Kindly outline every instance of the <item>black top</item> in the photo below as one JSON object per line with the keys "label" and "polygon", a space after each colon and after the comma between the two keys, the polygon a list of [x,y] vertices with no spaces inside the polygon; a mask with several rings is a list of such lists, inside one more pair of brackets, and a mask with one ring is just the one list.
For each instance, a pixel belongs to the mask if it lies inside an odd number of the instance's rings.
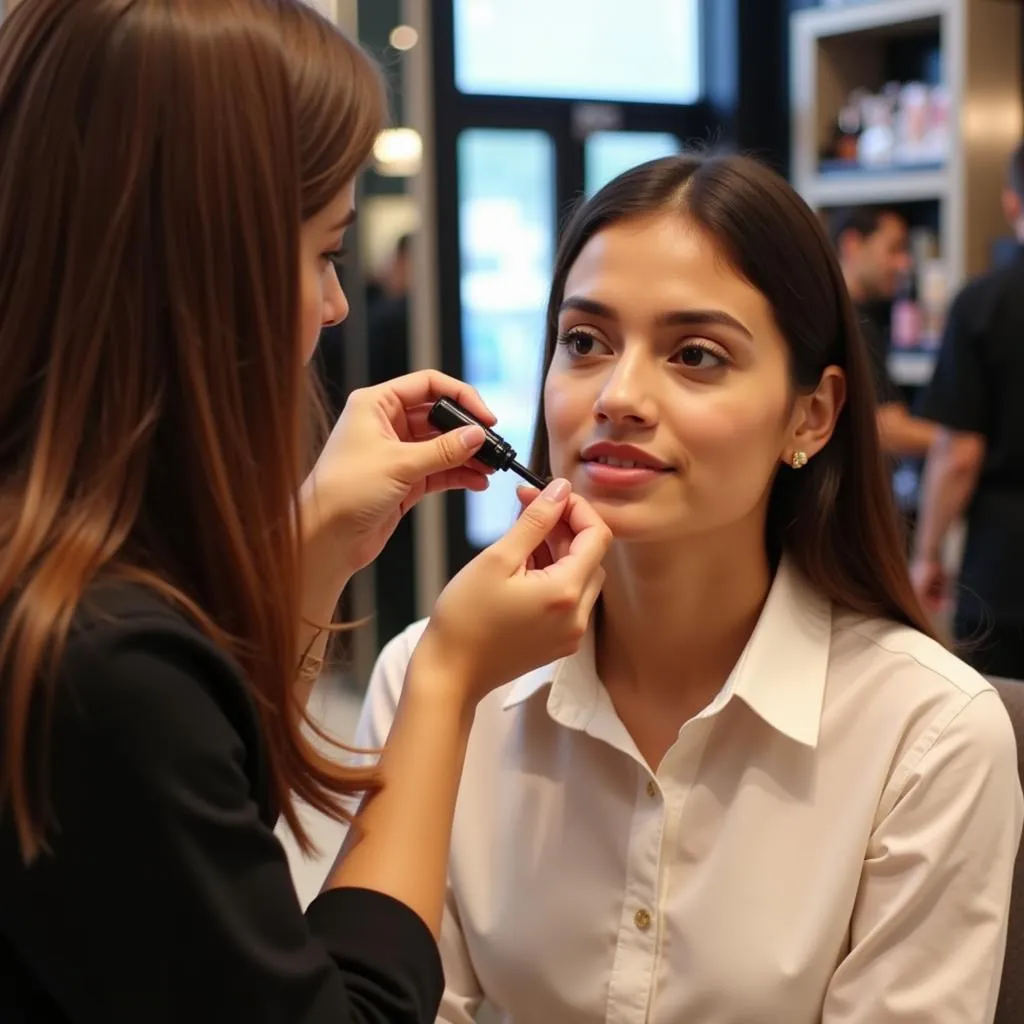
{"label": "black top", "polygon": [[[272,831],[276,816],[268,789],[266,753],[254,705],[238,668],[176,611],[138,588],[106,591],[99,611],[80,616],[62,663],[53,711],[49,790],[57,824],[50,838],[51,851],[26,869],[20,857],[9,812],[0,820],[0,1020],[7,1024],[165,1024],[334,1024],[433,1021],[444,988],[438,949],[427,927],[412,910],[382,894],[354,888],[319,895],[303,916],[283,849]],[[39,751],[39,736],[31,737],[28,750]]]}
{"label": "black top", "polygon": [[979,482],[968,512],[968,533],[960,579],[962,589],[959,612],[970,617],[983,617],[987,609],[998,619],[1024,620],[1024,590],[1019,583],[1024,575],[1024,247],[1008,265],[969,282],[952,303],[933,380],[926,394],[922,415],[951,429],[983,435],[988,443]]}
{"label": "black top", "polygon": [[876,399],[880,405],[904,401],[899,387],[891,378],[888,367],[888,339],[881,308],[875,305],[866,304],[854,306],[862,337],[869,357],[876,391]]}

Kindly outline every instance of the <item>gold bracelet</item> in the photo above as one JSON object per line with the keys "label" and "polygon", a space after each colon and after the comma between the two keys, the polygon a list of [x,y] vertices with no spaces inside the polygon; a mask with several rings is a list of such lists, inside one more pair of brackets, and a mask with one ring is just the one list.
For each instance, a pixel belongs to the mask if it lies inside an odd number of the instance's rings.
{"label": "gold bracelet", "polygon": [[323,670],[325,663],[325,658],[306,654],[301,660],[298,673],[298,679],[306,681],[315,682],[320,676]]}
{"label": "gold bracelet", "polygon": [[299,680],[314,682],[318,679],[322,672],[325,664],[325,657],[317,656],[310,653],[323,634],[324,630],[318,629],[300,658],[297,675]]}

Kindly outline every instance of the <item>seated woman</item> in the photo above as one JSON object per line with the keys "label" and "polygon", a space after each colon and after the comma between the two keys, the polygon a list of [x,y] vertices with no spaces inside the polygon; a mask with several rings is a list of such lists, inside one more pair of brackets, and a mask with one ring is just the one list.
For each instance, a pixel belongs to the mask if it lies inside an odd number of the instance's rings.
{"label": "seated woman", "polygon": [[[473,727],[453,838],[443,952],[448,987],[441,1019],[468,1023],[485,997],[517,1023],[868,1024],[991,1021],[1000,977],[1012,869],[1021,831],[1022,799],[1010,722],[994,689],[937,642],[912,590],[879,452],[870,365],[835,258],[815,216],[780,177],[747,158],[684,156],[655,161],[624,174],[579,209],[560,243],[548,315],[544,385],[533,468],[565,476],[596,508],[615,534],[601,600],[581,652],[497,690],[480,705]],[[371,685],[357,742],[376,747],[385,739],[420,624],[394,640],[381,655]]]}

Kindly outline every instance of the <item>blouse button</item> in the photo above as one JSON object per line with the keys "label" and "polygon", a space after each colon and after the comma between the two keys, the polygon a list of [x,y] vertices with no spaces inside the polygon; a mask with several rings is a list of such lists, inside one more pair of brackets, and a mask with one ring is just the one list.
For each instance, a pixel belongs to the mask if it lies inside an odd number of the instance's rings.
{"label": "blouse button", "polygon": [[646,932],[650,928],[652,921],[651,915],[649,911],[645,909],[639,909],[634,916],[634,923],[637,929],[642,932]]}
{"label": "blouse button", "polygon": [[647,795],[651,798],[655,798],[657,795],[657,788],[655,782],[652,780],[648,780],[646,787]]}

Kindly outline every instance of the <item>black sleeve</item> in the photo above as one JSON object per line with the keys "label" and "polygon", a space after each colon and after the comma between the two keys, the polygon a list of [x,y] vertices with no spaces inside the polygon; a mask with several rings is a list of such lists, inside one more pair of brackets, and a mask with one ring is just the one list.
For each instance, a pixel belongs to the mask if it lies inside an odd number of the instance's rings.
{"label": "black sleeve", "polygon": [[951,305],[932,381],[926,391],[921,410],[922,417],[952,430],[988,435],[991,427],[989,414],[992,407],[981,335],[972,325],[971,310],[976,301],[969,285],[967,290],[961,292]]}
{"label": "black sleeve", "polygon": [[430,931],[413,911],[384,895],[363,890],[336,890],[321,895],[303,916],[283,848],[258,811],[250,780],[252,748],[235,724],[245,691],[227,661],[180,635],[138,631],[85,652],[76,644],[74,670],[58,690],[53,723],[53,765],[50,783],[58,823],[51,850],[5,893],[0,919],[30,968],[73,1021],[109,1024],[221,1024],[239,1020],[251,1024],[405,1024],[433,1022],[444,986],[439,955]]}

